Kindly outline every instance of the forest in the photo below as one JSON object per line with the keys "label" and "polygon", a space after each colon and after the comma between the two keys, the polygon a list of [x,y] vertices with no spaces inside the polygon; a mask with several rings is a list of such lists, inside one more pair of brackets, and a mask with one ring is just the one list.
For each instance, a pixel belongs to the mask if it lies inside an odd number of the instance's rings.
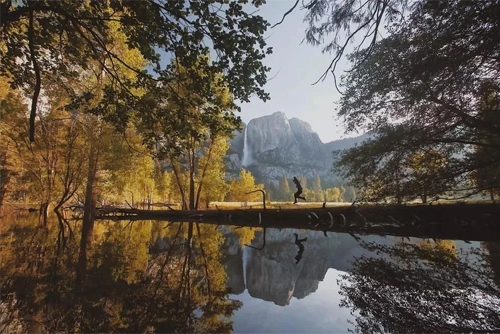
{"label": "forest", "polygon": [[[259,194],[246,194],[251,191],[265,187],[256,183],[250,172],[242,170],[238,178],[226,178],[224,160],[232,132],[240,128],[241,120],[235,113],[238,109],[236,99],[244,101],[251,94],[257,94],[264,100],[270,97],[262,89],[268,69],[262,65],[262,59],[273,50],[264,44],[262,36],[269,24],[257,16],[249,16],[238,3],[230,4],[227,20],[238,20],[238,34],[214,18],[220,36],[214,37],[203,24],[177,16],[199,15],[198,21],[210,18],[214,6],[208,3],[187,13],[171,4],[115,2],[105,4],[33,3],[14,5],[7,1],[2,3],[5,15],[2,20],[1,141],[0,208],[7,202],[23,204],[30,208],[39,210],[42,224],[46,226],[49,213],[84,203],[86,212],[95,211],[96,206],[118,206],[150,208],[156,205],[177,205],[183,209],[196,209],[208,206],[211,201],[259,201]],[[356,195],[352,186],[346,191],[344,184],[322,191],[319,176],[307,188],[307,179],[300,176],[306,195],[313,201],[353,201]],[[269,200],[292,201],[292,192],[285,175],[279,184],[270,183],[266,190]],[[149,24],[163,31],[157,35],[135,41],[145,28],[137,26],[152,16],[161,16]],[[215,42],[230,37],[234,39],[232,43],[217,44],[218,60],[212,62],[209,48],[195,41],[210,38]],[[167,64],[160,63],[159,50],[174,53]],[[253,45],[250,49],[238,49],[231,54],[235,42]],[[245,58],[246,66],[229,66],[228,61],[235,64],[239,58]],[[190,33],[185,37],[179,32],[186,27]],[[179,21],[172,28],[172,17]],[[172,39],[175,33],[179,34],[179,39]],[[144,16],[134,17],[139,11]]]}
{"label": "forest", "polygon": [[[0,208],[7,202],[22,203],[39,212],[41,224],[46,226],[49,213],[70,206],[80,206],[84,213],[84,226],[92,223],[97,207],[114,206],[151,209],[155,204],[189,210],[208,208],[211,201],[258,201],[263,184],[257,184],[249,171],[242,169],[238,178],[226,176],[224,158],[234,131],[241,130],[240,104],[255,95],[263,101],[271,99],[265,87],[270,68],[264,65],[266,56],[272,55],[272,47],[266,45],[264,34],[282,23],[297,8],[298,0],[273,27],[259,15],[250,15],[247,8],[265,6],[263,1],[246,2],[177,4],[168,1],[44,2],[2,2],[1,79]],[[372,138],[353,148],[338,152],[332,168],[347,183],[323,190],[320,179],[308,180],[301,176],[305,197],[312,201],[396,203],[400,204],[418,200],[425,204],[442,199],[452,200],[487,194],[494,202],[500,188],[498,177],[499,153],[499,26],[497,2],[441,2],[389,0],[362,3],[343,1],[314,0],[302,5],[308,27],[304,35],[307,42],[335,55],[322,80],[331,72],[341,96],[337,110],[348,131],[366,131]],[[289,201],[293,199],[287,175],[277,183],[266,183],[267,200]],[[347,57],[352,67],[339,79],[335,69],[341,57]],[[347,45],[357,39],[356,47],[346,56]],[[389,34],[385,39],[380,37],[381,21]]]}
{"label": "forest", "polygon": [[[499,299],[498,249],[500,180],[500,1],[374,0],[290,0],[275,22],[260,15],[273,0],[205,1],[129,0],[0,0],[0,277],[0,330],[21,332],[231,332],[233,316],[244,303],[230,298],[229,280],[240,279],[244,289],[262,277],[278,286],[269,289],[300,300],[323,286],[328,272],[343,280],[339,292],[344,298],[339,306],[351,308],[359,332],[416,331],[499,331],[500,317],[494,305]],[[275,48],[268,38],[298,15],[307,28],[300,37],[307,46],[328,57],[329,65],[320,72],[313,88],[330,81],[333,95],[339,97],[330,111],[337,116],[346,134],[366,134],[368,139],[348,149],[331,152],[331,176],[313,174],[284,175],[274,182],[263,180],[242,165],[238,175],[228,175],[226,167],[232,138],[243,129],[242,106],[273,101],[269,88],[280,71],[267,66]],[[299,276],[304,252],[317,268]],[[310,255],[322,241],[330,246],[324,258]],[[252,254],[258,276],[250,276],[246,271]],[[231,261],[238,257],[238,275],[227,274]],[[454,239],[461,241],[464,252],[457,252]],[[353,243],[361,247],[340,251],[341,247]],[[283,279],[295,279],[289,291]],[[407,307],[417,299],[422,309]],[[299,196],[305,197],[298,206],[291,203]],[[382,257],[366,257],[365,249]],[[279,235],[289,238],[279,244]]]}
{"label": "forest", "polygon": [[[270,68],[264,62],[274,49],[266,44],[265,33],[283,23],[294,10],[305,11],[305,41],[335,56],[320,81],[330,72],[341,95],[337,110],[348,131],[370,132],[370,139],[350,149],[334,153],[333,170],[346,184],[334,180],[333,187],[321,188],[333,180],[308,179],[298,174],[305,198],[310,202],[421,203],[487,196],[494,202],[500,188],[498,176],[500,136],[499,30],[499,2],[441,2],[390,0],[369,2],[316,0],[291,7],[274,26],[248,9],[266,6],[261,0],[222,3],[204,2],[184,4],[165,1],[108,1],[102,2],[2,1],[0,127],[0,208],[12,202],[39,213],[40,226],[47,226],[49,215],[70,208],[82,211],[83,229],[91,233],[97,211],[109,207],[152,209],[164,207],[191,210],[208,209],[211,202],[250,202],[262,200],[259,190],[271,201],[292,202],[295,190],[287,174],[276,183],[257,184],[252,173],[242,168],[237,178],[225,175],[225,158],[233,132],[241,130],[240,105],[254,96],[265,102],[271,98],[264,88]],[[340,79],[335,67],[344,56],[352,66]],[[390,34],[381,39],[382,28]],[[356,40],[354,50],[345,49]]]}

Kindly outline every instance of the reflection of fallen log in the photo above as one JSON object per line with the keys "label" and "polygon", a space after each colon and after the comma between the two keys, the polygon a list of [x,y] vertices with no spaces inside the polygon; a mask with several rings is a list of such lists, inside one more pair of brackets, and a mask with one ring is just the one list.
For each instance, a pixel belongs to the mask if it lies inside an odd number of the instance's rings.
{"label": "reflection of fallen log", "polygon": [[111,218],[119,220],[161,220],[187,222],[196,221],[208,223],[246,226],[307,229],[320,231],[341,232],[361,234],[374,234],[408,236],[447,239],[460,239],[484,241],[500,240],[500,204],[454,204],[452,205],[438,205],[396,206],[370,205],[357,207],[309,208],[305,209],[227,210],[187,211],[147,210],[115,208],[104,214],[98,214],[98,218],[103,219]]}

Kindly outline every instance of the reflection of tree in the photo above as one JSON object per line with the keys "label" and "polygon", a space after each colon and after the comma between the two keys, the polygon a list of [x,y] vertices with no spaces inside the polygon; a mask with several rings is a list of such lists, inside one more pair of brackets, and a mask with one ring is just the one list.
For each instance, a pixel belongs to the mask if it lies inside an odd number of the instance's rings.
{"label": "reflection of tree", "polygon": [[356,331],[363,332],[451,332],[490,331],[500,330],[500,287],[495,283],[490,265],[491,255],[478,249],[473,249],[457,256],[454,250],[442,243],[437,242],[434,247],[410,244],[399,244],[388,246],[371,243],[362,243],[363,247],[382,256],[374,258],[362,256],[354,260],[352,273],[344,275],[341,284],[341,294],[346,298],[341,302],[341,306],[352,307],[358,315],[356,322]]}
{"label": "reflection of tree", "polygon": [[159,332],[226,332],[231,330],[232,324],[228,319],[240,305],[237,301],[227,300],[225,283],[227,278],[221,263],[219,248],[223,241],[223,235],[212,227],[191,223],[172,225],[167,232],[170,236],[169,240],[170,246],[168,250],[157,257],[151,262],[147,270],[149,278],[154,284],[145,285],[140,289],[140,293],[135,293],[128,302],[126,316],[131,322],[133,326],[126,329],[135,332],[142,332],[150,329]]}
{"label": "reflection of tree", "polygon": [[255,233],[262,230],[261,228],[241,227],[230,227],[230,228],[238,237],[238,239],[240,246],[244,246],[251,243],[255,236]]}
{"label": "reflection of tree", "polygon": [[[78,235],[71,239],[69,225],[62,219],[59,224],[49,224],[50,228],[47,233],[36,227],[36,222],[25,222],[20,226],[18,221],[11,226],[4,228],[0,241],[5,247],[0,248],[1,258],[1,297],[0,310],[9,310],[9,316],[0,317],[0,328],[10,330],[21,323],[22,331],[39,332],[225,332],[232,330],[231,315],[241,304],[227,298],[226,287],[227,278],[221,261],[219,248],[223,242],[223,235],[212,227],[189,223],[173,224],[160,231],[149,222],[120,223],[116,222],[101,222],[96,224],[92,238],[92,246],[86,253],[85,280],[80,288],[75,279],[75,269],[79,261]],[[158,232],[168,245],[166,251],[152,257],[148,252],[148,244],[152,235],[158,236]],[[73,227],[75,234],[80,232]]]}

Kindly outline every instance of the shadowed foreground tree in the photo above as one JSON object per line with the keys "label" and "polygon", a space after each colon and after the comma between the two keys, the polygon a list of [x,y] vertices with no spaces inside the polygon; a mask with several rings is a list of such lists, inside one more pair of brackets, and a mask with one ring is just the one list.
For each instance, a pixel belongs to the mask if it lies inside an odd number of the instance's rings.
{"label": "shadowed foreground tree", "polygon": [[[500,114],[497,103],[484,103],[484,93],[487,86],[488,97],[493,100],[498,99],[500,88],[500,3],[493,1],[461,1],[439,2],[422,1],[414,3],[406,24],[391,26],[391,35],[378,43],[370,50],[370,56],[365,59],[368,50],[360,50],[349,57],[357,66],[342,80],[346,90],[340,102],[339,115],[344,118],[348,131],[373,131],[373,140],[341,153],[336,168],[343,176],[349,178],[354,186],[361,189],[377,183],[382,186],[371,190],[369,200],[379,200],[386,197],[411,199],[420,196],[427,197],[441,194],[446,190],[456,190],[455,196],[465,196],[495,188],[497,180],[493,178],[473,183],[474,173],[490,166],[500,165],[499,155],[495,153],[500,151]],[[415,154],[422,155],[421,168],[426,168],[425,184],[435,187],[422,190],[419,173],[410,173],[412,158]],[[436,152],[446,164],[445,168],[433,168],[429,153]],[[485,150],[491,153],[480,157],[475,153]]]}
{"label": "shadowed foreground tree", "polygon": [[[362,48],[368,46],[364,53],[364,57],[356,60],[353,64],[353,69],[362,64],[371,54],[378,40],[380,40],[382,27],[405,22],[405,13],[411,8],[410,4],[414,3],[407,0],[380,0],[375,1],[355,0],[340,0],[336,1],[326,0],[311,0],[302,2],[301,10],[306,10],[304,21],[308,24],[305,39],[309,44],[322,47],[322,53],[334,53],[334,58],[316,83],[326,79],[330,71],[333,75],[335,85],[338,91],[336,71],[337,66],[346,52],[349,45],[354,43],[354,51],[358,51]],[[272,28],[282,23],[289,14],[296,9],[299,4],[300,0],[296,0],[292,7],[284,15],[280,22],[276,23]],[[421,0],[422,3],[428,0]]]}
{"label": "shadowed foreground tree", "polygon": [[500,302],[500,287],[495,279],[494,263],[496,254],[476,248],[458,254],[453,245],[439,240],[434,244],[427,242],[416,244],[399,243],[393,246],[389,246],[372,243],[362,243],[363,247],[378,254],[378,257],[360,257],[354,260],[352,272],[343,276],[341,283],[341,294],[346,298],[341,302],[341,306],[350,307],[358,314],[356,320],[356,331],[364,333],[393,332],[488,332],[500,330],[500,312],[498,306]]}

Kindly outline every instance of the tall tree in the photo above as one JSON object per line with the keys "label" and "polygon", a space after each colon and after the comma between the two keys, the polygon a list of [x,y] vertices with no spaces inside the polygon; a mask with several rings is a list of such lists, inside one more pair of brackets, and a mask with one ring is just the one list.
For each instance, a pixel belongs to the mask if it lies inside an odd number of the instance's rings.
{"label": "tall tree", "polygon": [[200,158],[199,168],[202,172],[197,189],[196,202],[195,207],[198,208],[201,203],[204,203],[205,207],[208,208],[210,201],[223,201],[229,189],[228,185],[225,181],[226,176],[225,171],[225,163],[223,159],[229,147],[229,140],[222,138],[220,138],[214,142],[209,155],[207,154]]}
{"label": "tall tree", "polygon": [[[500,2],[464,1],[441,2],[419,1],[412,6],[406,24],[392,25],[390,36],[382,40],[369,50],[360,50],[352,54],[350,58],[356,65],[343,82],[346,89],[340,103],[339,113],[344,119],[349,131],[360,130],[373,131],[375,139],[341,154],[340,159],[337,163],[338,171],[351,180],[356,187],[363,188],[380,181],[384,184],[391,179],[392,190],[375,194],[371,201],[390,196],[400,199],[399,192],[408,197],[420,196],[421,192],[411,185],[414,179],[406,170],[407,164],[415,153],[437,150],[446,162],[446,169],[439,168],[426,176],[427,184],[444,184],[448,190],[456,190],[460,196],[473,194],[492,188],[489,182],[469,184],[475,172],[488,166],[500,164],[499,156],[493,152],[500,152],[500,113],[493,111],[487,119],[480,115],[483,104],[482,94],[486,84],[492,94],[498,94],[500,85],[500,15]],[[484,160],[475,155],[479,148],[491,149],[492,155]],[[498,105],[492,104],[492,110],[498,110]]]}
{"label": "tall tree", "polygon": [[11,188],[13,174],[17,172],[16,170],[15,155],[11,153],[15,150],[15,142],[11,140],[14,137],[18,123],[19,115],[25,114],[27,107],[24,103],[21,94],[17,91],[12,89],[7,85],[6,78],[0,76],[0,214],[2,210],[4,202],[8,195],[9,188]]}
{"label": "tall tree", "polygon": [[[482,141],[487,145],[476,145],[473,156],[480,166],[473,173],[473,180],[479,188],[489,195],[491,200],[494,201],[496,196],[500,196],[500,169],[496,162],[500,160],[498,156],[498,150],[493,146],[488,146],[493,144],[490,138],[486,137]],[[479,93],[481,102],[480,105],[480,111],[478,117],[487,122],[494,122],[500,112],[500,88],[494,83],[485,83],[481,88]]]}
{"label": "tall tree", "polygon": [[317,174],[313,184],[314,198],[315,201],[322,201],[324,196],[323,195],[323,191],[321,185],[321,180],[319,175]]}
{"label": "tall tree", "polygon": [[[70,1],[1,1],[0,22],[2,48],[0,48],[1,74],[10,73],[12,86],[25,89],[32,101],[30,116],[30,140],[34,141],[35,121],[38,110],[38,100],[44,84],[43,79],[49,76],[65,81],[79,77],[78,67],[86,69],[91,62],[102,64],[100,74],[111,78],[104,86],[103,105],[116,107],[111,109],[95,108],[94,112],[105,114],[109,120],[119,123],[126,122],[130,117],[137,97],[134,91],[139,87],[160,81],[165,89],[172,89],[173,67],[163,65],[159,51],[176,60],[186,68],[194,68],[201,56],[208,53],[211,47],[217,55],[217,59],[203,65],[203,71],[190,71],[189,75],[196,84],[198,94],[204,95],[203,88],[209,86],[212,75],[216,73],[226,73],[225,81],[236,99],[247,101],[253,93],[265,100],[269,97],[261,88],[266,81],[267,68],[260,62],[271,50],[267,48],[263,35],[268,24],[262,17],[247,13],[239,2],[226,3],[222,0],[213,2],[131,1],[112,0],[104,2]],[[121,55],[112,47],[116,40],[112,26],[114,22],[120,25],[126,45],[137,50],[150,65],[150,71],[144,71],[131,60]],[[136,73],[142,81],[138,82],[117,75],[117,70],[124,67]],[[76,92],[72,94],[74,103],[85,103],[92,94],[80,95]],[[262,0],[253,0],[251,4],[257,7],[262,4]]]}
{"label": "tall tree", "polygon": [[348,191],[346,197],[348,202],[354,202],[356,199],[356,193],[354,187],[350,186],[348,189]]}
{"label": "tall tree", "polygon": [[284,177],[279,179],[278,187],[279,195],[279,199],[287,201],[288,200],[290,200],[291,192],[291,190],[286,175],[284,175],[282,176]]}
{"label": "tall tree", "polygon": [[[147,110],[143,110],[150,115],[144,118],[140,128],[151,148],[156,150],[159,158],[169,161],[178,185],[184,208],[192,210],[198,207],[199,199],[207,169],[215,156],[213,152],[219,142],[225,141],[240,124],[241,120],[232,112],[236,107],[227,86],[223,81],[224,76],[219,73],[211,78],[211,82],[202,95],[194,93],[187,88],[197,84],[192,82],[189,73],[193,71],[201,72],[205,64],[209,62],[209,58],[205,56],[199,59],[197,67],[189,69],[177,63],[171,64],[176,70],[176,76],[177,87],[171,91],[158,87],[144,97],[149,101]],[[184,190],[182,177],[187,173],[188,188]],[[200,163],[201,155],[205,159],[202,167]]]}

